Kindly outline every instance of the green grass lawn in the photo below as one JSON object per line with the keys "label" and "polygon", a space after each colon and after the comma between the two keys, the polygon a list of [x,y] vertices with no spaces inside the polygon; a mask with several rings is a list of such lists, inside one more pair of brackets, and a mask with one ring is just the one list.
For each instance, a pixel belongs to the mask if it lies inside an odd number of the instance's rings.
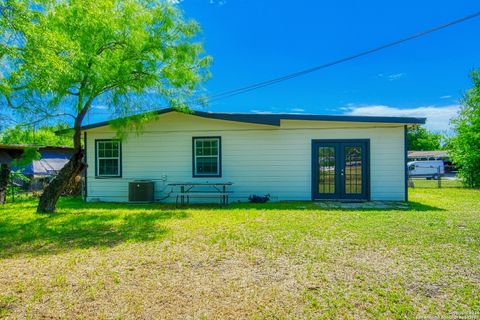
{"label": "green grass lawn", "polygon": [[[439,184],[439,180],[428,180],[424,178],[413,178],[414,186],[416,188],[432,188],[437,189]],[[461,188],[462,186],[461,182],[459,180],[455,179],[441,179],[440,183],[441,187],[454,188]]]}
{"label": "green grass lawn", "polygon": [[410,210],[358,210],[320,209],[315,203],[291,203],[256,205],[242,204],[219,207],[200,206],[176,209],[172,206],[154,205],[85,204],[76,199],[63,199],[59,205],[59,212],[53,215],[35,214],[35,201],[28,200],[0,207],[0,318],[84,318],[127,319],[176,318],[199,319],[251,318],[390,319],[394,318],[449,317],[460,314],[480,316],[480,191],[457,188],[433,189],[417,188],[410,191]]}

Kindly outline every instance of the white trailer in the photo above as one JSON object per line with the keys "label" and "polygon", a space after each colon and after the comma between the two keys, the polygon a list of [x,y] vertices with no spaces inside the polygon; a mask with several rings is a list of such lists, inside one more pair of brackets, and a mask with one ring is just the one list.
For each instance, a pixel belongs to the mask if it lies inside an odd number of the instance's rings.
{"label": "white trailer", "polygon": [[445,172],[444,168],[444,164],[443,160],[429,160],[425,161],[414,161],[408,162],[408,171],[410,177],[417,177],[421,178],[434,179],[436,180],[443,176]]}

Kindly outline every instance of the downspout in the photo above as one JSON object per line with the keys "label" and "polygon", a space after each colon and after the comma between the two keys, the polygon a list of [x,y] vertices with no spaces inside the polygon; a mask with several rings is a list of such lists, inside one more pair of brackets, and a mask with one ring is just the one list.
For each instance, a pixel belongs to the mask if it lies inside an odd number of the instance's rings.
{"label": "downspout", "polygon": [[404,160],[405,180],[405,201],[409,202],[408,201],[408,155],[408,128],[406,124],[404,127]]}
{"label": "downspout", "polygon": [[[86,203],[87,200],[88,193],[87,182],[87,176],[88,164],[85,168],[83,174],[84,182],[83,199]],[[84,144],[84,163],[87,163],[87,133],[88,132],[84,131]]]}

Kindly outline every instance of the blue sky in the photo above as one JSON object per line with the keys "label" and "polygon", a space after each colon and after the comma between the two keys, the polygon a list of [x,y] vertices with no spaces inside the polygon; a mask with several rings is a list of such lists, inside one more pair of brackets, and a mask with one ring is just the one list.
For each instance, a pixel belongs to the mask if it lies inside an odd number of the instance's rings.
{"label": "blue sky", "polygon": [[[213,94],[276,77],[333,60],[392,41],[480,10],[478,1],[407,0],[401,1],[347,1],[211,0],[180,0],[178,4],[184,11],[185,15],[198,21],[203,29],[202,37],[206,50],[214,59],[211,71],[213,76],[205,85],[207,92]],[[470,85],[468,72],[479,65],[480,41],[480,17],[386,50],[317,72],[303,77],[223,100],[213,102],[202,110],[224,112],[288,112],[301,113],[428,116],[427,127],[438,131],[447,130],[449,119],[458,109],[458,100]]]}

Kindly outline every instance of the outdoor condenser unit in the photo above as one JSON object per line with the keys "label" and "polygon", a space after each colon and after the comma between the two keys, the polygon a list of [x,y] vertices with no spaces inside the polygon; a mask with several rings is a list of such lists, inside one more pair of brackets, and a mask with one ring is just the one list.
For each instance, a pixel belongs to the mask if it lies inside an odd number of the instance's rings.
{"label": "outdoor condenser unit", "polygon": [[136,181],[129,182],[129,202],[143,203],[154,202],[154,182],[147,180],[138,180]]}

